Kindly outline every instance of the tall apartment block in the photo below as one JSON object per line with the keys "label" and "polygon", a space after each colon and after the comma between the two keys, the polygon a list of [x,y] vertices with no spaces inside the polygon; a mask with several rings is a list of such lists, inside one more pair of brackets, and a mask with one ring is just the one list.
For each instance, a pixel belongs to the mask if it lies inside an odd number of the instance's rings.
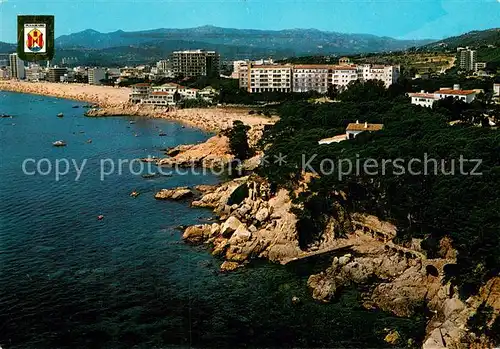
{"label": "tall apartment block", "polygon": [[220,73],[220,56],[216,51],[194,50],[188,50],[186,51],[175,51],[172,55],[172,67],[173,73],[177,76],[192,77],[201,76],[218,77]]}
{"label": "tall apartment block", "polygon": [[477,61],[477,51],[475,50],[471,50],[468,48],[459,48],[458,51],[460,67],[461,69],[469,71],[475,70],[475,65]]}
{"label": "tall apartment block", "polygon": [[326,93],[330,85],[340,90],[345,89],[350,82],[357,81],[378,80],[383,81],[386,87],[388,87],[399,79],[400,66],[357,65],[347,64],[343,61],[341,65],[255,65],[251,64],[241,65],[239,69],[239,86],[251,93],[270,92],[301,92],[316,91],[320,93]]}
{"label": "tall apartment block", "polygon": [[102,85],[101,80],[104,80],[106,77],[106,73],[105,69],[101,68],[91,68],[93,69],[88,69],[88,83],[91,85]]}
{"label": "tall apartment block", "polygon": [[250,92],[292,92],[292,67],[285,65],[260,65],[254,66],[251,64],[240,67],[240,88],[243,88]]}
{"label": "tall apartment block", "polygon": [[24,79],[25,77],[25,69],[24,62],[18,57],[17,53],[14,53],[9,55],[9,63],[10,67],[11,75],[10,75],[12,79]]}

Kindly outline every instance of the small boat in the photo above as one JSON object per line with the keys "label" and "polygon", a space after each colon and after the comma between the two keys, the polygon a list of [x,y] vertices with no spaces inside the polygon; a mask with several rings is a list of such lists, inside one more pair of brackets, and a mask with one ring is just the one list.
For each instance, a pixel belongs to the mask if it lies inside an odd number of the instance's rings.
{"label": "small boat", "polygon": [[167,136],[167,134],[162,132],[158,134],[160,135],[158,136]]}
{"label": "small boat", "polygon": [[135,137],[138,137],[138,134],[134,134]]}
{"label": "small boat", "polygon": [[90,139],[85,142],[89,144],[92,143],[92,139]]}
{"label": "small boat", "polygon": [[78,105],[74,105],[74,106],[71,107],[75,109],[79,108],[79,106]]}
{"label": "small boat", "polygon": [[103,220],[104,219],[104,215],[98,215],[97,219],[99,220]]}
{"label": "small boat", "polygon": [[130,121],[129,124],[135,124],[137,122],[133,121]]}
{"label": "small boat", "polygon": [[142,177],[146,179],[150,179],[156,177],[156,174],[152,174],[148,173],[149,174],[143,174]]}
{"label": "small boat", "polygon": [[12,115],[6,114],[0,114],[0,118],[12,118]]}
{"label": "small boat", "polygon": [[63,113],[59,113],[58,115],[57,113],[57,117],[61,118],[65,116],[64,115]]}
{"label": "small boat", "polygon": [[136,191],[133,191],[130,195],[130,196],[135,198],[136,197],[140,195],[140,193]]}
{"label": "small boat", "polygon": [[64,141],[60,140],[56,141],[52,143],[54,145],[52,146],[59,147],[63,147],[67,145]]}

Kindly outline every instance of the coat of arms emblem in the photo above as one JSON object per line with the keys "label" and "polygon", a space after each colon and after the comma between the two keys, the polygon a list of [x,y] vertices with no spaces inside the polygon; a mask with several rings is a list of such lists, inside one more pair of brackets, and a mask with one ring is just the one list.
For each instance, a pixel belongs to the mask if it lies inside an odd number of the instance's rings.
{"label": "coat of arms emblem", "polygon": [[24,24],[24,34],[25,48],[24,52],[29,53],[46,53],[46,46],[45,42],[46,38],[46,26],[43,22],[38,24]]}

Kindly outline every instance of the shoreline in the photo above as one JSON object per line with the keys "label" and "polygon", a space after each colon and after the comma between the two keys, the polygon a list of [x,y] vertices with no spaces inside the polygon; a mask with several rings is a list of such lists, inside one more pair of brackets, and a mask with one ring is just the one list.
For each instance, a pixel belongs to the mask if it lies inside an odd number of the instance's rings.
{"label": "shoreline", "polygon": [[278,117],[267,117],[249,114],[249,109],[243,108],[223,107],[176,109],[178,108],[134,104],[130,104],[128,100],[131,89],[123,87],[98,86],[83,84],[73,84],[42,82],[25,82],[6,80],[0,82],[0,90],[4,91],[22,93],[53,97],[85,102],[98,106],[98,108],[90,109],[85,115],[89,117],[128,116],[136,116],[156,118],[163,118],[175,121],[210,132],[218,132],[231,127],[236,119],[253,128],[257,126],[260,130],[264,125],[273,124],[278,121]]}

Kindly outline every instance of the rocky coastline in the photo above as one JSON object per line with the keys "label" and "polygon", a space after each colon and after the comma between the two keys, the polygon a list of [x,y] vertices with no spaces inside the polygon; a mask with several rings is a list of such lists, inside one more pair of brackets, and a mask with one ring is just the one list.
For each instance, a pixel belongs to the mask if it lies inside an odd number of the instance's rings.
{"label": "rocky coastline", "polygon": [[[263,259],[282,264],[287,264],[321,255],[342,254],[333,258],[330,266],[321,272],[310,276],[307,283],[313,298],[320,302],[332,302],[344,288],[353,285],[363,286],[363,306],[368,309],[380,309],[402,317],[409,317],[425,311],[429,314],[423,348],[428,349],[455,348],[494,348],[492,339],[483,334],[475,334],[468,326],[468,321],[484,307],[491,309],[489,318],[485,326],[490,326],[500,315],[500,277],[493,277],[481,288],[478,294],[465,300],[460,298],[458,290],[444,278],[444,266],[455,262],[456,254],[447,238],[441,240],[438,258],[429,259],[421,249],[418,239],[404,245],[395,244],[396,227],[373,216],[346,211],[339,207],[339,213],[329,223],[321,239],[304,248],[299,245],[299,234],[296,227],[298,219],[293,210],[295,206],[288,191],[283,188],[273,193],[268,182],[254,173],[214,186],[199,186],[192,189],[186,187],[160,190],[155,196],[158,200],[192,200],[191,207],[212,209],[218,220],[210,224],[195,225],[184,228],[182,238],[187,243],[206,246],[221,262],[221,272],[230,272],[243,267],[254,259]],[[5,90],[67,98],[98,104],[100,108],[88,110],[88,116],[131,115],[168,118],[207,130],[219,131],[231,126],[234,120],[243,118],[243,113],[220,117],[223,109],[213,108],[206,114],[207,110],[179,110],[131,105],[107,95],[54,92],[48,86],[23,83],[11,84],[1,82],[0,89]],[[159,166],[200,167],[212,168],[221,164],[226,165],[234,161],[227,137],[219,134],[200,144],[179,146],[167,151],[166,158],[154,160]],[[261,133],[264,124],[274,121],[259,119],[245,119],[252,126],[251,143],[255,143]],[[386,336],[386,342],[399,347],[412,344],[402,342],[396,330]],[[259,164],[258,155],[248,161],[250,170]],[[339,238],[340,231],[349,233]]]}
{"label": "rocky coastline", "polygon": [[[204,186],[196,189],[201,195],[193,199],[191,206],[195,208],[208,208],[214,211],[218,221],[211,224],[200,224],[184,228],[182,238],[186,243],[206,246],[212,254],[221,260],[220,272],[230,272],[243,267],[254,259],[263,259],[277,263],[286,264],[315,256],[342,252],[340,256],[333,257],[330,267],[322,272],[310,276],[307,283],[313,298],[321,302],[331,302],[341,293],[342,289],[351,285],[363,286],[363,306],[368,309],[380,309],[400,317],[428,314],[426,334],[422,347],[426,349],[445,348],[489,348],[493,346],[489,337],[476,335],[467,328],[467,321],[485,304],[493,309],[490,325],[500,312],[500,278],[492,278],[481,290],[479,294],[464,301],[460,299],[458,290],[444,279],[444,266],[455,262],[456,254],[447,238],[442,239],[438,258],[429,259],[421,249],[419,240],[414,240],[402,246],[393,242],[396,232],[396,226],[367,214],[341,212],[336,220],[332,219],[321,240],[305,248],[301,248],[296,227],[297,217],[292,211],[294,205],[287,190],[283,189],[273,193],[265,179],[253,174],[228,181],[217,186]],[[403,343],[397,331],[393,330],[385,338],[387,342],[396,346],[412,346],[412,343]],[[347,229],[349,233],[342,238],[334,238]]]}

